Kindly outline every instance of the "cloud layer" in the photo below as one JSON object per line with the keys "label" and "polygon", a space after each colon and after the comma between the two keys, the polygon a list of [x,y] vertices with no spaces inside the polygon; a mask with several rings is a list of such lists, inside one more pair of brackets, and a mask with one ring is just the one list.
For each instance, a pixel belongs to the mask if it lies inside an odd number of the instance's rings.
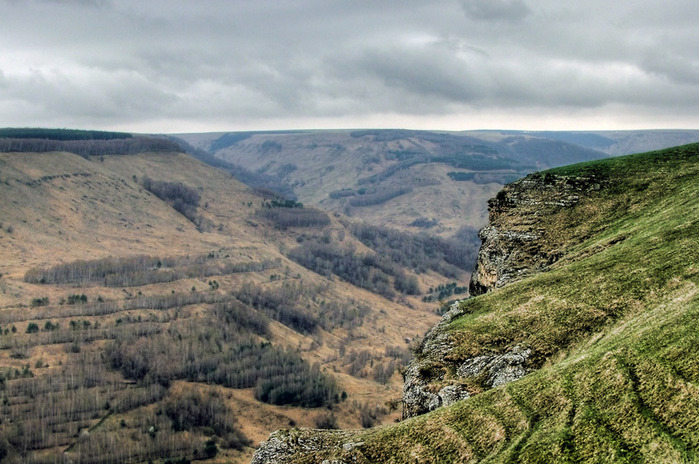
{"label": "cloud layer", "polygon": [[299,0],[294,2],[205,0],[194,2],[115,0],[0,0],[3,14],[0,18],[0,125],[108,128],[152,132],[321,127],[416,127],[437,129],[512,128],[553,129],[682,127],[699,128],[699,100],[699,34],[693,20],[699,16],[699,4],[694,0],[665,0],[562,2],[551,0],[356,1]]}

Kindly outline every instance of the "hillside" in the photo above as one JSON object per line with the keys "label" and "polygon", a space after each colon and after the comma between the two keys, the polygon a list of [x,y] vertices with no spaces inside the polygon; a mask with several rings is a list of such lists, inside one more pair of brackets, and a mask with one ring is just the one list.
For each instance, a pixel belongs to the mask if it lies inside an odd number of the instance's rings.
{"label": "hillside", "polygon": [[531,172],[610,156],[655,150],[699,141],[699,131],[683,130],[574,132],[482,131],[453,132],[394,130],[237,132],[204,134],[181,134],[177,137],[196,147],[199,158],[211,163],[225,161],[235,165],[231,169],[236,177],[252,184],[279,189],[307,204],[346,214],[373,224],[446,237],[457,236],[476,241],[474,230],[483,226],[487,220],[486,202],[505,184]]}
{"label": "hillside", "polygon": [[332,215],[255,190],[185,154],[170,151],[90,156],[76,140],[64,145],[84,155],[61,151],[0,153],[0,392],[3,398],[0,432],[0,456],[11,462],[106,462],[209,459],[248,463],[254,447],[273,430],[291,425],[355,428],[394,421],[400,414],[391,408],[400,397],[400,369],[409,357],[408,344],[438,320],[436,300],[466,289],[473,256],[457,242],[418,237],[347,222],[341,215]]}
{"label": "hillside", "polygon": [[695,130],[668,129],[664,130],[635,130],[613,131],[501,131],[502,134],[525,135],[555,140],[600,151],[610,155],[621,155],[644,152],[699,142],[699,131]]}
{"label": "hillside", "polygon": [[585,147],[547,138],[495,133],[481,134],[396,130],[246,132],[219,134],[184,134],[179,137],[223,160],[239,165],[253,172],[277,178],[278,184],[291,187],[301,202],[348,215],[376,225],[414,232],[422,231],[446,237],[454,236],[461,228],[480,228],[486,220],[485,203],[505,182],[515,180],[529,172],[555,166],[605,157],[604,153]]}
{"label": "hillside", "polygon": [[425,338],[407,372],[404,390],[404,420],[400,424],[356,432],[327,433],[297,429],[275,432],[256,454],[253,463],[378,462],[490,462],[696,462],[699,445],[699,367],[696,356],[699,330],[699,266],[699,144],[575,165],[534,174],[504,188],[489,204],[491,215],[471,287],[480,295],[457,304]]}

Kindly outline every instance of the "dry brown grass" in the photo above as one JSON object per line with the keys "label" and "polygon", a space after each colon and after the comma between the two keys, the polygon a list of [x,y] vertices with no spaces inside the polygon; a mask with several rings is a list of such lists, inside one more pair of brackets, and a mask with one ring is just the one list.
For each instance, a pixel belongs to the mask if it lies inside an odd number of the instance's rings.
{"label": "dry brown grass", "polygon": [[[91,330],[112,330],[122,321],[148,321],[166,330],[174,319],[200,320],[206,324],[211,313],[206,303],[165,310],[121,310],[105,315],[74,315],[81,308],[58,303],[72,294],[85,294],[91,304],[99,298],[120,305],[137,296],[187,294],[193,290],[223,294],[248,282],[271,289],[289,282],[301,282],[310,288],[324,286],[323,300],[342,302],[353,300],[366,304],[371,310],[361,326],[351,329],[319,330],[315,335],[302,334],[272,321],[270,341],[296,350],[310,363],[320,362],[322,368],[336,377],[340,388],[348,394],[348,401],[335,406],[334,412],[341,428],[360,428],[356,403],[381,405],[400,396],[403,381],[397,372],[385,386],[367,378],[355,378],[345,373],[346,367],[338,356],[339,349],[371,351],[375,362],[387,362],[385,347],[408,347],[404,339],[420,336],[436,322],[435,305],[422,303],[418,297],[406,297],[413,310],[337,279],[331,282],[287,259],[282,252],[296,246],[295,230],[279,231],[252,216],[261,199],[226,173],[217,171],[183,154],[149,154],[133,156],[111,156],[90,160],[66,153],[22,154],[0,154],[0,215],[2,222],[0,237],[0,326],[4,330],[15,326],[18,332],[0,336],[7,349],[0,350],[0,368],[23,369],[27,364],[38,380],[65,370],[73,358],[70,343],[38,343],[52,335],[42,329],[48,320],[66,331],[72,322],[90,323]],[[120,288],[106,287],[96,283],[52,285],[30,284],[21,280],[28,269],[75,261],[144,254],[165,257],[206,255],[210,252],[235,262],[281,259],[279,268],[256,273],[245,273],[199,279],[189,278],[166,283]],[[256,444],[274,430],[294,424],[311,427],[320,411],[267,405],[255,400],[251,389],[237,390],[176,381],[170,389],[216,389],[235,413],[242,432]],[[195,225],[139,185],[139,180],[144,176],[197,188],[201,196],[199,212],[211,225],[202,232]],[[135,426],[155,414],[156,407],[151,405],[116,414],[95,413],[83,426],[90,427],[101,424],[97,431],[112,431],[132,447],[143,426]],[[100,354],[107,342],[100,337],[79,342],[81,355]],[[252,454],[250,449],[242,453],[224,449],[216,462],[246,462]],[[445,278],[433,273],[419,277],[424,288],[445,282]],[[70,446],[67,442],[48,450],[32,452],[34,457],[63,451]],[[347,232],[342,245],[366,249]],[[49,307],[31,307],[32,299],[48,297]],[[345,227],[333,217],[330,229],[334,237]],[[11,357],[13,346],[27,344],[22,357]],[[41,328],[39,334],[25,334],[28,323],[35,323]],[[397,420],[398,411],[383,417],[384,424]],[[207,286],[210,279],[218,280],[220,288],[214,292]],[[110,395],[98,386],[89,395]],[[319,302],[308,301],[308,310],[315,311]],[[131,388],[131,382],[122,379],[122,385]],[[123,431],[119,421],[123,419],[127,425]],[[285,277],[272,281],[272,274]]]}

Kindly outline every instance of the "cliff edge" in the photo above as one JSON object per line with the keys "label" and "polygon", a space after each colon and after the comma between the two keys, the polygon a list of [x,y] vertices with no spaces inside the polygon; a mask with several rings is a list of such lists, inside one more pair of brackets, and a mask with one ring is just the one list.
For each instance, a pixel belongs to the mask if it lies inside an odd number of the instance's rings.
{"label": "cliff edge", "polygon": [[[479,233],[482,243],[470,284],[470,296],[481,295],[533,274],[544,271],[561,258],[569,248],[578,243],[590,233],[586,228],[572,227],[571,217],[584,218],[584,213],[575,209],[582,199],[590,202],[609,180],[595,172],[574,176],[547,172],[531,174],[506,186],[493,198],[488,201],[489,223]],[[468,308],[456,302],[436,326],[427,333],[414,360],[406,369],[403,396],[403,419],[413,417],[467,398],[484,390],[519,379],[539,365],[531,359],[532,351],[526,344],[511,344],[504,350],[480,350],[477,355],[465,358],[459,355],[461,345],[458,340],[461,334],[453,334],[448,329],[452,321],[463,315]],[[566,223],[564,231],[558,224]]]}
{"label": "cliff edge", "polygon": [[548,173],[535,173],[506,186],[493,198],[488,201],[489,224],[478,233],[482,242],[477,262],[470,284],[470,295],[476,296],[501,287],[532,273],[544,270],[561,257],[566,247],[585,236],[572,237],[570,229],[563,234],[554,226],[562,210],[570,209],[579,203],[581,198],[588,198],[603,187],[606,180],[593,173],[578,176],[560,175]]}

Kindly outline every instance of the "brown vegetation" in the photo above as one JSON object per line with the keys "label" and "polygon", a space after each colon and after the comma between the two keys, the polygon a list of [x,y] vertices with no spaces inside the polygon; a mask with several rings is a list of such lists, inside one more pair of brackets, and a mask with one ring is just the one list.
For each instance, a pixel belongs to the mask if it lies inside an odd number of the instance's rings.
{"label": "brown vegetation", "polygon": [[[423,274],[376,259],[375,253],[354,238],[345,226],[322,212],[300,207],[272,206],[263,210],[299,211],[316,224],[306,225],[303,220],[278,224],[261,220],[253,207],[261,198],[223,173],[203,166],[184,155],[151,153],[146,156],[97,158],[92,161],[65,153],[1,154],[0,195],[11,200],[0,205],[3,222],[0,232],[0,393],[4,415],[0,428],[0,450],[12,462],[110,462],[220,458],[236,462],[248,461],[253,446],[275,429],[292,424],[312,426],[320,411],[328,411],[339,427],[359,427],[371,420],[386,422],[395,419],[397,413],[378,414],[374,407],[400,395],[400,367],[405,361],[405,338],[419,335],[436,320],[431,307],[410,294],[410,285],[427,288],[447,279],[430,272]],[[311,243],[357,250],[358,265],[385,273],[383,280],[399,302],[391,302],[339,278],[333,270],[321,277],[286,258],[296,246]],[[195,192],[199,199],[196,215],[216,226],[204,231],[176,211],[170,194],[162,201],[142,187],[144,178],[167,191]]]}

